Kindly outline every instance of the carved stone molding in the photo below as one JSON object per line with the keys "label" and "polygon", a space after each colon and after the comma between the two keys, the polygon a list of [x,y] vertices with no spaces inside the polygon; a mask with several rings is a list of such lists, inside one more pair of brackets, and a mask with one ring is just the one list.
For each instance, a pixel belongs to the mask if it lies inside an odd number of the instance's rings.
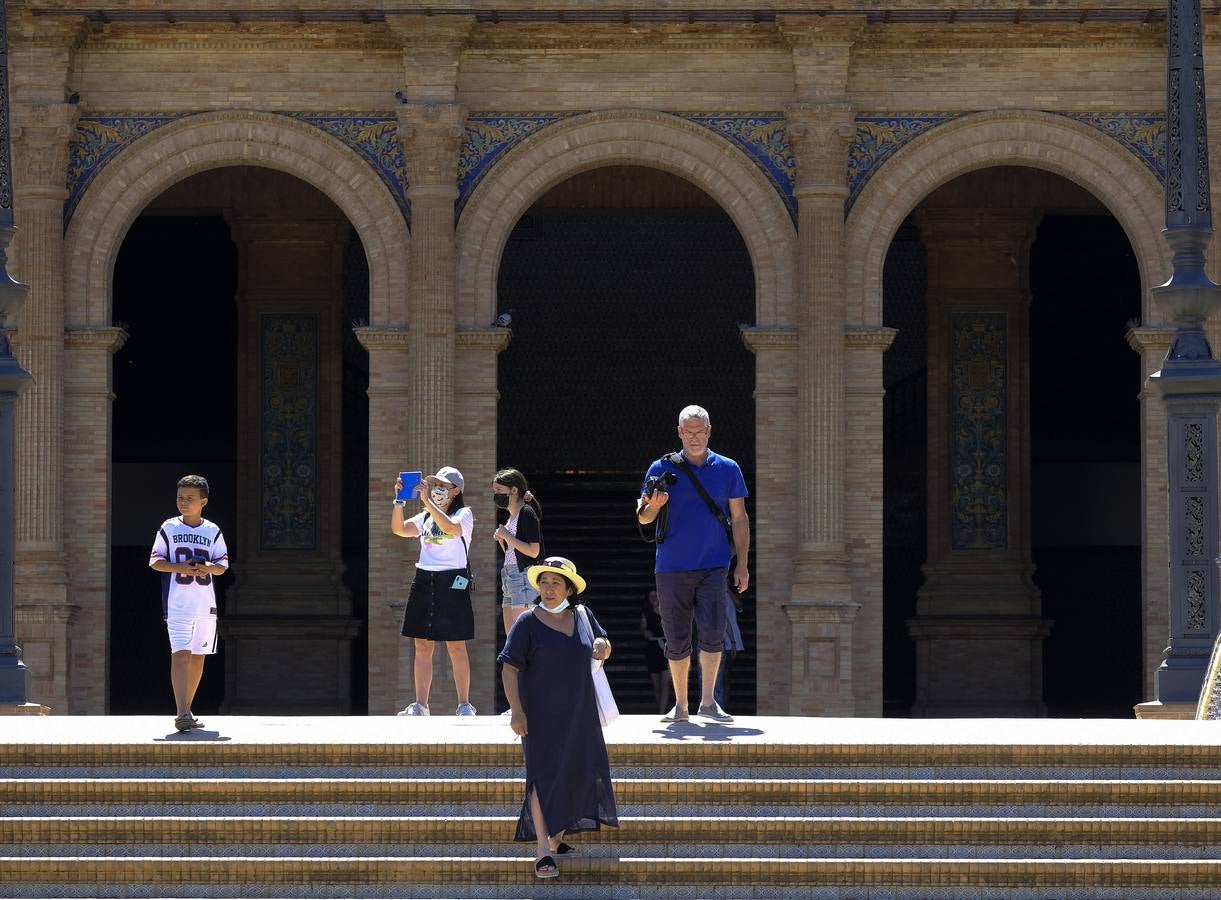
{"label": "carved stone molding", "polygon": [[361,326],[353,329],[355,335],[360,344],[370,353],[386,351],[406,351],[409,345],[409,331],[405,328],[385,328],[373,326]]}
{"label": "carved stone molding", "polygon": [[1152,351],[1166,353],[1177,331],[1172,326],[1151,325],[1133,327],[1127,332],[1126,337],[1128,344],[1134,351],[1141,353]]}
{"label": "carved stone molding", "polygon": [[116,326],[98,326],[90,328],[69,329],[65,331],[64,336],[65,346],[70,349],[80,349],[112,354],[118,351],[125,343],[130,335],[123,329]]}
{"label": "carved stone molding", "polygon": [[765,350],[793,351],[799,347],[799,335],[795,329],[778,329],[742,328],[741,333],[742,339],[747,348],[756,354]]}
{"label": "carved stone molding", "polygon": [[505,328],[490,328],[488,329],[460,329],[455,334],[455,346],[457,350],[481,350],[499,352],[503,351],[511,343],[512,332]]}
{"label": "carved stone molding", "polygon": [[12,110],[15,181],[18,196],[31,199],[46,198],[62,202],[67,196],[67,174],[71,139],[75,134],[79,111],[77,105],[68,103],[34,104],[15,103]]}
{"label": "carved stone molding", "polygon": [[779,31],[792,50],[796,96],[801,101],[839,101],[847,96],[847,85],[852,48],[865,26],[865,16],[842,16],[832,17],[801,15],[778,15],[776,21]]}
{"label": "carved stone molding", "polygon": [[408,191],[409,197],[420,188],[450,187],[457,192],[458,164],[459,152],[465,138],[465,109],[457,104],[421,104],[411,103],[400,106],[398,112],[398,135],[404,149],[404,158],[410,184]]}
{"label": "carved stone molding", "polygon": [[848,350],[866,350],[881,353],[890,347],[898,333],[897,329],[885,326],[849,326],[845,331],[845,344]]}
{"label": "carved stone molding", "polygon": [[15,619],[18,624],[25,625],[41,624],[46,625],[68,625],[73,623],[79,614],[81,608],[78,604],[66,603],[17,603],[15,609]]}

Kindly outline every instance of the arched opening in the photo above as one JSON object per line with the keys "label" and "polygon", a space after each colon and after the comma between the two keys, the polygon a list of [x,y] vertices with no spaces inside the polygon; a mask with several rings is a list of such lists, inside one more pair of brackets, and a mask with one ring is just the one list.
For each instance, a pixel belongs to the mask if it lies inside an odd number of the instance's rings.
{"label": "arched opening", "polygon": [[195,711],[282,713],[363,711],[367,694],[363,624],[367,619],[367,410],[368,360],[350,331],[352,322],[369,318],[369,270],[365,251],[347,217],[317,187],[272,169],[230,166],[185,177],[149,202],[129,228],[116,257],[113,286],[114,317],[131,335],[114,360],[112,573],[110,710],[123,713],[164,712],[168,695],[168,651],[160,615],[158,577],[147,568],[149,548],[158,525],[172,514],[175,480],[189,471],[207,476],[213,488],[207,515],[223,527],[233,561],[233,575],[217,579],[222,640],[218,654],[206,664]]}
{"label": "arched opening", "polygon": [[1031,168],[994,167],[959,176],[926,196],[893,238],[883,273],[883,318],[900,332],[885,358],[885,710],[891,715],[988,714],[1126,716],[1141,692],[1139,357],[1126,346],[1125,333],[1141,309],[1141,281],[1133,248],[1119,223],[1095,196],[1064,178]]}
{"label": "arched opening", "polygon": [[[590,578],[589,601],[617,644],[610,669],[621,711],[645,713],[656,707],[645,657],[646,638],[641,632],[642,607],[652,580],[653,548],[641,540],[631,511],[648,463],[678,446],[674,430],[678,411],[690,402],[706,406],[713,420],[713,449],[739,461],[752,487],[755,456],[754,359],[742,343],[739,325],[754,323],[756,291],[750,256],[735,223],[710,196],[690,182],[654,168],[611,164],[573,176],[543,193],[516,224],[505,247],[497,279],[498,312],[510,314],[514,340],[499,358],[498,463],[523,469],[544,507],[544,536],[548,552],[572,557]],[[746,595],[739,619],[746,649],[729,668],[729,705],[736,713],[755,709],[753,592]]]}

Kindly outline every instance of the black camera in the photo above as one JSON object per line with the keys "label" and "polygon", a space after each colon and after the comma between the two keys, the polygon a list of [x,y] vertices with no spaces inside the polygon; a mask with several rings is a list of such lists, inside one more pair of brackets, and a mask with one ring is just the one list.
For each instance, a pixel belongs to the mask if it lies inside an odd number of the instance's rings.
{"label": "black camera", "polygon": [[655,491],[660,490],[666,493],[669,486],[677,482],[677,476],[673,473],[664,471],[661,475],[648,477],[645,483],[645,495],[651,498]]}

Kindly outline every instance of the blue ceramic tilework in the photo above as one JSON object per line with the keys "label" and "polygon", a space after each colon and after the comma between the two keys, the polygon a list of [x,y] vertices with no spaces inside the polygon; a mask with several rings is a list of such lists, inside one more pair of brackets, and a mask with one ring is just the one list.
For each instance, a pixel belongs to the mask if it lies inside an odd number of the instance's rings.
{"label": "blue ceramic tilework", "polygon": [[1058,113],[1102,132],[1118,142],[1135,155],[1164,183],[1166,174],[1166,118],[1164,113],[1136,112],[1107,112],[1103,113]]}
{"label": "blue ceramic tilework", "polygon": [[289,112],[283,114],[314,126],[342,142],[359,155],[370,165],[390,191],[406,220],[410,222],[410,204],[407,198],[408,178],[402,145],[397,136],[397,117],[385,115],[363,115],[345,112],[310,113],[304,112]]}
{"label": "blue ceramic tilework", "polygon": [[723,137],[745,152],[764,173],[780,195],[795,223],[797,206],[794,190],[796,160],[786,135],[786,120],[783,112],[710,112],[676,113],[679,117],[697,124]]}
{"label": "blue ceramic tilework", "polygon": [[458,215],[487,172],[503,154],[522,141],[554,123],[581,114],[578,112],[473,112],[468,115],[465,127],[465,139],[459,155],[458,170],[459,197],[457,203]]}
{"label": "blue ceramic tilework", "polygon": [[848,184],[849,192],[845,207],[846,213],[854,203],[867,182],[882,164],[913,139],[940,125],[959,117],[965,113],[929,112],[915,112],[874,115],[863,114],[856,117],[857,134],[848,154]]}

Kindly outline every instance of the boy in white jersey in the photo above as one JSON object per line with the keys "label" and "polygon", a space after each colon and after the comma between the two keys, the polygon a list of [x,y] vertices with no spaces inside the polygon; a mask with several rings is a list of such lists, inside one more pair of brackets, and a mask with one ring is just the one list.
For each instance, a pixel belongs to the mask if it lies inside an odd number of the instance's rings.
{"label": "boy in white jersey", "polygon": [[209,487],[206,479],[198,475],[186,475],[178,481],[176,502],[180,515],[163,522],[154,540],[149,563],[151,568],[162,574],[162,608],[168,631],[171,653],[171,681],[177,709],[175,728],[182,733],[204,725],[192,715],[191,705],[202,676],[205,657],[216,652],[216,603],[212,577],[227,572],[228,558],[226,544],[218,526],[202,517],[202,511],[208,502]]}

